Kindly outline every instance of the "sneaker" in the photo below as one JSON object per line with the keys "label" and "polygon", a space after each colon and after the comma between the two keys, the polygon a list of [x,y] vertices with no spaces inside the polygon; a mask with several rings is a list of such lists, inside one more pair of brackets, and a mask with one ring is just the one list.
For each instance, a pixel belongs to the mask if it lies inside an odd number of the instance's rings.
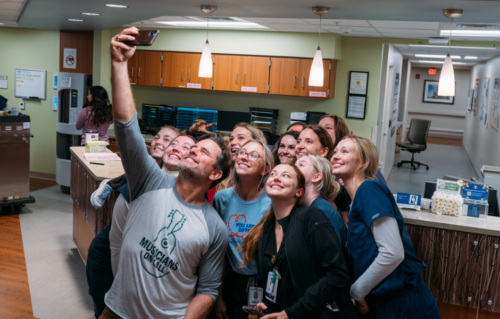
{"label": "sneaker", "polygon": [[106,201],[109,197],[113,190],[107,183],[111,180],[110,179],[106,179],[101,182],[101,183],[98,189],[92,193],[90,200],[90,201],[92,205],[95,209],[101,209]]}

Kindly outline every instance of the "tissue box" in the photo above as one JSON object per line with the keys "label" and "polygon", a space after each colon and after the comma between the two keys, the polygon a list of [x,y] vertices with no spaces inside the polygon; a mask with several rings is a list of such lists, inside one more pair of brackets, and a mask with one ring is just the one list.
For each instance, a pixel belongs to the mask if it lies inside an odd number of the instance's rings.
{"label": "tissue box", "polygon": [[432,212],[441,215],[449,215],[453,216],[458,217],[462,215],[464,199],[459,195],[452,194],[441,192],[435,192],[432,197]]}
{"label": "tissue box", "polygon": [[91,153],[106,152],[106,142],[102,141],[90,141],[85,143],[86,151],[87,153]]}
{"label": "tissue box", "polygon": [[463,216],[473,217],[478,218],[487,218],[489,206],[488,202],[484,200],[478,200],[464,199],[463,207],[462,212],[463,210]]}

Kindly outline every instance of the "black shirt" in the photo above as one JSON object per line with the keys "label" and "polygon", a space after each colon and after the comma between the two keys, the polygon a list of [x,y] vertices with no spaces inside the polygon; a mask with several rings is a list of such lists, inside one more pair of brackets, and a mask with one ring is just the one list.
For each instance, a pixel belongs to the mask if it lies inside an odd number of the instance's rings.
{"label": "black shirt", "polygon": [[334,202],[337,207],[338,212],[348,211],[348,208],[351,203],[351,199],[347,191],[344,186],[340,186],[340,190],[335,199]]}
{"label": "black shirt", "polygon": [[[285,251],[285,247],[286,243],[284,239],[282,241],[278,252],[276,248],[276,232],[272,230],[268,241],[265,245],[263,263],[263,270],[266,275],[263,282],[267,284],[267,274],[273,271],[274,267],[276,266],[281,277],[278,283],[278,287],[276,303],[268,302],[271,306],[267,313],[275,312],[279,312],[279,309],[284,309],[297,302],[298,300],[295,290]],[[278,222],[283,228],[283,233],[285,233],[290,219],[290,215],[282,219],[278,220]],[[273,265],[272,260],[273,254],[276,258],[276,264]]]}

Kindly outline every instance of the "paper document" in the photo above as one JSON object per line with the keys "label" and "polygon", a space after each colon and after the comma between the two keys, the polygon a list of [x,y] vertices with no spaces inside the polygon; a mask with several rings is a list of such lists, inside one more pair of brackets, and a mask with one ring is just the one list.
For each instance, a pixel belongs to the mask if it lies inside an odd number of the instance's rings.
{"label": "paper document", "polygon": [[85,157],[87,161],[120,161],[121,159],[114,153],[85,153],[84,156]]}

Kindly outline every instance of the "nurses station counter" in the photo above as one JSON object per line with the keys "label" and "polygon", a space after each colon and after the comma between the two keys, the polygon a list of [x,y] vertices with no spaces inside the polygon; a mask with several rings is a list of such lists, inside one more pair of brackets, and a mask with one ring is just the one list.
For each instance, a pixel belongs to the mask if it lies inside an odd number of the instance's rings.
{"label": "nurses station counter", "polygon": [[405,209],[401,209],[409,235],[414,246],[417,255],[427,266],[426,270],[420,274],[437,301],[462,307],[456,308],[460,313],[459,318],[500,318],[500,217],[489,216],[485,219],[469,217],[457,217],[445,215],[437,215],[425,210],[418,211]]}
{"label": "nurses station counter", "polygon": [[97,233],[105,227],[111,219],[114,204],[118,196],[113,192],[109,199],[100,210],[96,210],[90,203],[90,197],[104,179],[111,179],[125,174],[121,161],[109,161],[103,162],[95,161],[106,165],[97,165],[91,164],[84,158],[85,146],[71,147],[71,197],[73,201],[73,236],[81,255],[86,263],[90,244]]}
{"label": "nurses station counter", "polygon": [[[500,218],[491,216],[486,219],[478,218],[437,215],[424,210],[420,211],[401,209],[407,229],[418,257],[428,266],[420,275],[438,302],[457,306],[461,318],[500,318]],[[73,200],[73,236],[82,257],[86,261],[90,243],[98,232],[104,228],[111,219],[113,208],[117,196],[114,192],[101,210],[95,210],[90,203],[90,196],[99,186],[102,180],[114,178],[124,174],[121,161],[105,162],[104,166],[90,164],[84,157],[85,147],[71,147],[71,196]]]}

